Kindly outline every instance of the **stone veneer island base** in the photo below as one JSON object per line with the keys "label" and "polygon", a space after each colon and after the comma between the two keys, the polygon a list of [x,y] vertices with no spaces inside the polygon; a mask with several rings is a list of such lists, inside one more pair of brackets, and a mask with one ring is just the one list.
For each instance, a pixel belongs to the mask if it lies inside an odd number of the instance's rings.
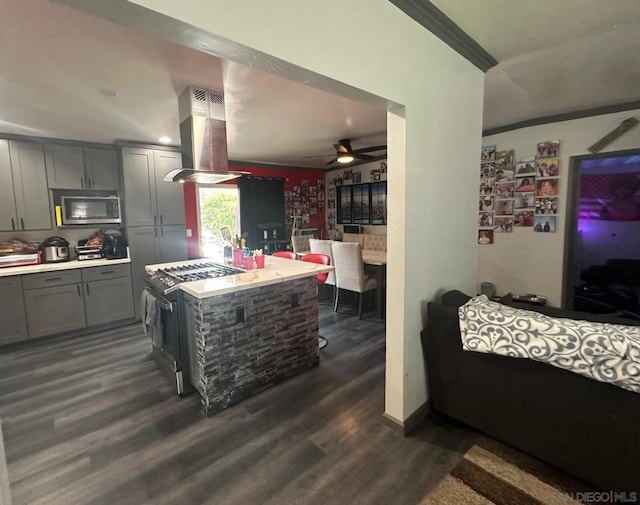
{"label": "stone veneer island base", "polygon": [[301,372],[308,370],[319,363],[317,282],[314,275],[301,278],[200,298],[183,291],[186,333],[189,354],[191,382],[201,395],[203,413],[211,415]]}

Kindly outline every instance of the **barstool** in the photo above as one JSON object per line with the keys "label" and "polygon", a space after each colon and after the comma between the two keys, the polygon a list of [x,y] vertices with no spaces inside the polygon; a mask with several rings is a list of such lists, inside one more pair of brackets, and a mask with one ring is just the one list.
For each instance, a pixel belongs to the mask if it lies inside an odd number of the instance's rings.
{"label": "barstool", "polygon": [[277,251],[273,253],[272,252],[271,256],[283,258],[287,259],[296,260],[297,256],[295,252],[289,251]]}
{"label": "barstool", "polygon": [[[326,265],[330,265],[331,261],[329,256],[325,254],[315,253],[310,253],[304,255],[300,261],[312,262],[318,264]],[[317,279],[318,285],[321,285],[325,283],[329,274],[329,272],[318,274]],[[321,349],[325,347],[329,342],[323,336],[319,335],[319,348]]]}

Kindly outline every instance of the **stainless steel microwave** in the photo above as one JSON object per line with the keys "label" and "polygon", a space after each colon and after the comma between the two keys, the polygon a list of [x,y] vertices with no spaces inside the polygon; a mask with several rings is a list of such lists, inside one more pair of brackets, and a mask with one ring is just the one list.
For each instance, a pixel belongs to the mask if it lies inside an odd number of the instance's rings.
{"label": "stainless steel microwave", "polygon": [[66,225],[93,224],[118,224],[122,222],[121,204],[119,196],[61,196],[62,223]]}

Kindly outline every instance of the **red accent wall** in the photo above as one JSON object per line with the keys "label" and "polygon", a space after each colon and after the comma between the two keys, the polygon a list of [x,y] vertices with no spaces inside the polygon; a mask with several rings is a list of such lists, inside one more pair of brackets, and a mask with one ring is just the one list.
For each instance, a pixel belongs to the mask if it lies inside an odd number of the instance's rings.
{"label": "red accent wall", "polygon": [[[326,178],[323,171],[296,168],[261,166],[247,166],[240,164],[229,164],[229,170],[245,171],[259,177],[281,177],[285,179],[285,191],[292,191],[294,186],[300,186],[303,179],[309,180],[309,185],[317,185],[317,180]],[[184,183],[185,218],[186,228],[191,230],[192,236],[187,239],[188,252],[189,258],[196,258],[200,255],[199,246],[199,237],[197,203],[197,186],[193,183]],[[309,227],[317,228],[321,236],[326,236],[325,223],[326,225],[325,212],[323,211],[314,216],[310,216],[310,222]],[[233,184],[232,180],[225,184]]]}

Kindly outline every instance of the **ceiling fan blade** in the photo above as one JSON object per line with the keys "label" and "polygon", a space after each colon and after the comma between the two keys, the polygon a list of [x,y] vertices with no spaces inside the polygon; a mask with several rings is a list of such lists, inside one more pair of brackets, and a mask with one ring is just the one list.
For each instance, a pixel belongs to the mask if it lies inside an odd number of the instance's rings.
{"label": "ceiling fan blade", "polygon": [[335,156],[335,153],[332,153],[328,154],[317,155],[307,156],[303,156],[302,158],[304,159],[315,158],[331,156]]}
{"label": "ceiling fan blade", "polygon": [[353,158],[364,160],[371,160],[375,159],[375,157],[370,155],[364,154],[362,154],[358,152],[355,152],[351,154],[355,157]]}
{"label": "ceiling fan blade", "polygon": [[387,149],[387,145],[378,145],[380,146],[375,146],[358,149],[357,149],[352,152],[357,153],[364,153],[378,151],[385,150]]}
{"label": "ceiling fan blade", "polygon": [[327,163],[326,164],[325,166],[329,166],[335,163],[337,163],[337,158],[334,159]]}

